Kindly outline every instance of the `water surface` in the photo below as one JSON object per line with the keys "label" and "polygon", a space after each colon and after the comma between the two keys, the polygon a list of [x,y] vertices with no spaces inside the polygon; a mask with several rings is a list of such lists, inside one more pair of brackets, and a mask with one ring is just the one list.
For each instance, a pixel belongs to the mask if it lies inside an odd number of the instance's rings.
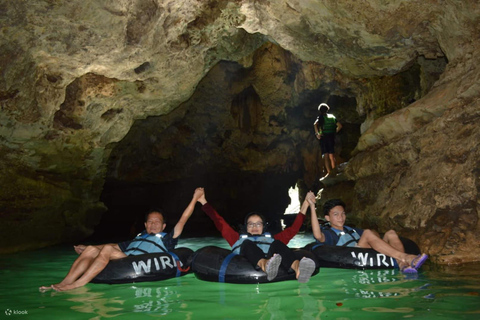
{"label": "water surface", "polygon": [[[364,271],[324,268],[306,284],[291,281],[254,285],[212,283],[199,280],[192,274],[179,278],[162,281],[112,285],[104,284],[92,284],[67,292],[52,292],[40,293],[37,287],[59,282],[68,271],[77,255],[70,246],[58,246],[40,250],[0,256],[0,314],[3,319],[128,319],[153,318],[176,319],[383,319],[480,319],[480,264],[446,269],[437,267],[427,263],[417,276],[405,276],[397,270],[376,270]],[[192,238],[180,240],[179,245],[197,249],[207,245],[215,245],[228,248],[228,244],[221,238]],[[290,247],[300,247],[312,241],[312,234],[299,234],[290,243]]]}

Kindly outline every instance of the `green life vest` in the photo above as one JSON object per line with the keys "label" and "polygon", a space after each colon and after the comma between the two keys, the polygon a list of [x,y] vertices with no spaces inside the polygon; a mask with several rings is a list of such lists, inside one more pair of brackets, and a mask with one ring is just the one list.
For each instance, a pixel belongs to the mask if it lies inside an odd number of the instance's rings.
{"label": "green life vest", "polygon": [[327,115],[323,116],[324,120],[322,131],[322,132],[326,134],[335,133],[336,131],[336,124],[337,122],[335,116],[331,114],[325,114]]}

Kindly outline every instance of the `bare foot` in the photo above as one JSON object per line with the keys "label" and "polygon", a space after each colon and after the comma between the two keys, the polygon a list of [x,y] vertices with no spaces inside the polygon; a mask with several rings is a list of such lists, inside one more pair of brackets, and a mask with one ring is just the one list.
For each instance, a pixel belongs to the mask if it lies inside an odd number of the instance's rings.
{"label": "bare foot", "polygon": [[266,264],[268,260],[264,258],[263,258],[259,260],[257,264],[261,269],[264,273],[266,269]]}
{"label": "bare foot", "polygon": [[80,287],[80,286],[72,284],[67,284],[69,285],[61,285],[63,286],[57,285],[52,285],[52,287],[55,291],[59,292],[71,290],[76,288]]}
{"label": "bare foot", "polygon": [[400,270],[402,270],[410,265],[404,260],[396,259],[397,264]]}
{"label": "bare foot", "polygon": [[74,246],[74,250],[75,250],[77,254],[80,254],[85,250],[86,246],[84,245],[76,245],[78,246]]}
{"label": "bare foot", "polygon": [[49,286],[43,286],[39,287],[39,291],[41,292],[45,292],[53,289],[53,285]]}
{"label": "bare foot", "polygon": [[62,287],[66,285],[70,285],[72,283],[68,283],[64,280],[59,283],[51,285],[52,288],[57,287]]}
{"label": "bare foot", "polygon": [[415,255],[407,254],[406,259],[405,257],[404,262],[407,266],[411,266],[412,262],[416,257],[417,259],[417,255]]}

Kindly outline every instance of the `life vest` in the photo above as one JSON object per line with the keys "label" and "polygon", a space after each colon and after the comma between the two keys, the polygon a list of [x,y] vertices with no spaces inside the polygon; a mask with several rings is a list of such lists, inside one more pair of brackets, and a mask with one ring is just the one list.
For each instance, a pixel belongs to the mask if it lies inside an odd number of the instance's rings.
{"label": "life vest", "polygon": [[166,236],[166,233],[149,234],[145,233],[141,233],[134,238],[127,248],[124,253],[127,255],[139,255],[149,253],[159,253],[163,252],[167,253],[168,251],[165,246],[162,239]]}
{"label": "life vest", "polygon": [[325,135],[326,134],[336,133],[336,124],[337,122],[335,116],[331,114],[327,114],[323,116],[323,121],[322,131]]}
{"label": "life vest", "polygon": [[322,227],[322,232],[326,232],[330,233],[333,237],[334,241],[336,238],[336,246],[351,247],[355,247],[359,240],[360,240],[360,236],[356,230],[350,227],[346,226],[344,226],[344,230],[343,231],[335,229],[336,228],[326,227]]}
{"label": "life vest", "polygon": [[241,234],[239,238],[232,246],[232,251],[237,254],[240,254],[240,248],[242,244],[245,240],[249,240],[253,242],[266,254],[267,254],[271,244],[274,240],[270,233],[263,233],[265,234],[257,235]]}

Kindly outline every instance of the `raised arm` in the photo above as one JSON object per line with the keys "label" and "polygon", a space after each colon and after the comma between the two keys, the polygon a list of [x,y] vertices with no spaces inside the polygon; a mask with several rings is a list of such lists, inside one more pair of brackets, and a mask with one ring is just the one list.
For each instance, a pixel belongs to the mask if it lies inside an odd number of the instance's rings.
{"label": "raised arm", "polygon": [[186,209],[184,211],[181,217],[177,223],[174,228],[174,231],[173,238],[178,238],[181,234],[186,223],[192,214],[194,210],[196,203],[200,197],[204,195],[204,189],[202,188],[197,188],[194,193],[193,197]]}
{"label": "raised arm", "polygon": [[306,199],[308,202],[311,212],[311,219],[312,231],[315,239],[319,241],[320,242],[325,242],[325,237],[321,230],[316,212],[315,206],[316,202],[315,195],[311,192],[309,192],[306,197]]}
{"label": "raised arm", "polygon": [[286,244],[297,234],[304,222],[307,209],[308,209],[308,203],[305,198],[305,200],[302,205],[300,211],[297,215],[293,223],[290,227],[285,228],[284,230],[279,233],[274,235],[274,238]]}
{"label": "raised arm", "polygon": [[207,201],[204,193],[198,200],[202,205],[202,210],[211,218],[215,225],[217,229],[222,235],[222,236],[229,244],[231,247],[239,238],[239,233],[234,230],[225,220],[224,218],[219,215],[213,207]]}

